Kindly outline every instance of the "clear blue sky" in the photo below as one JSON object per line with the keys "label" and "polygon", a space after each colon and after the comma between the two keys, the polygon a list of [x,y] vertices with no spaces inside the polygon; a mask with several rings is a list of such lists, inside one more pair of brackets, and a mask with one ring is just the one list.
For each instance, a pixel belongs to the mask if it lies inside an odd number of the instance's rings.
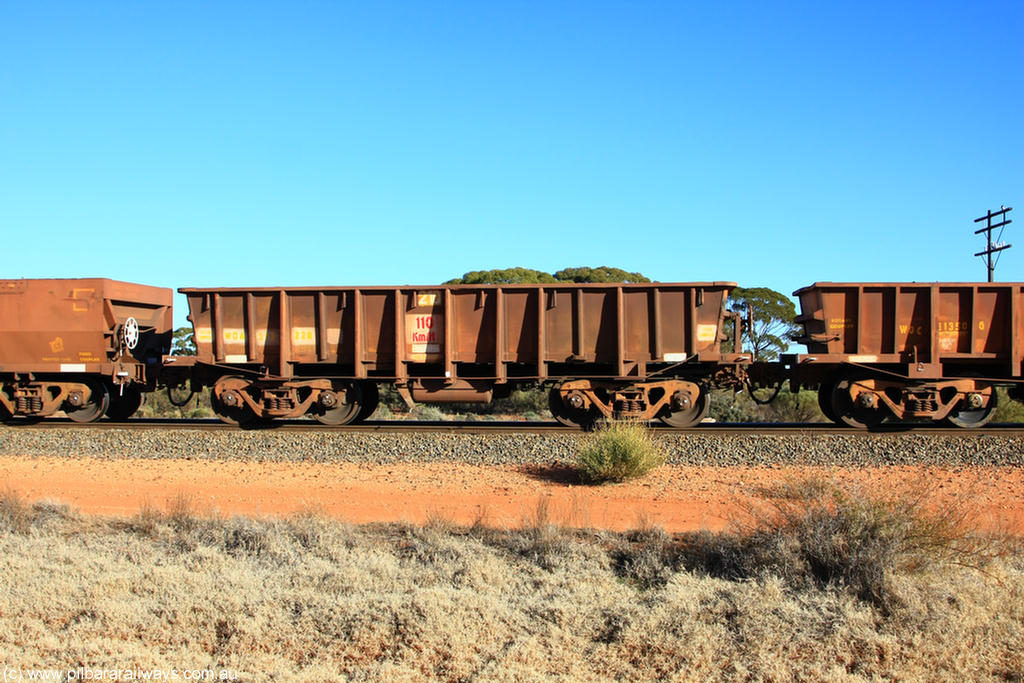
{"label": "clear blue sky", "polygon": [[623,267],[661,281],[728,280],[789,291],[817,280],[982,280],[985,274],[972,219],[1002,205],[1019,207],[1003,239],[1017,245],[1003,254],[996,278],[1024,281],[1024,2],[336,2],[64,2],[0,0],[0,219],[5,277],[102,276],[167,286],[419,284],[440,282],[469,270],[521,266],[550,271],[579,265]]}

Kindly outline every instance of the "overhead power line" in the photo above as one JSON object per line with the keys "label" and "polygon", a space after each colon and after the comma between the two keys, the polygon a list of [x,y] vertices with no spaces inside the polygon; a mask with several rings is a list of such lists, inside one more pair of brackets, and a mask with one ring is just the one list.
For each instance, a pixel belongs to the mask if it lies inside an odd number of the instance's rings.
{"label": "overhead power line", "polygon": [[[993,255],[1011,247],[1011,244],[1001,242],[1002,233],[1005,226],[1011,223],[1011,219],[1006,218],[1007,213],[1012,211],[1012,207],[1002,207],[999,211],[993,212],[989,210],[986,215],[975,219],[975,223],[986,221],[986,226],[976,230],[974,234],[986,233],[987,245],[986,249],[975,254],[975,256],[985,256],[987,264],[987,282],[993,282],[995,268],[999,259],[999,255],[993,262]],[[998,228],[999,232],[994,242],[992,232]],[[994,224],[993,219],[1002,219]]]}

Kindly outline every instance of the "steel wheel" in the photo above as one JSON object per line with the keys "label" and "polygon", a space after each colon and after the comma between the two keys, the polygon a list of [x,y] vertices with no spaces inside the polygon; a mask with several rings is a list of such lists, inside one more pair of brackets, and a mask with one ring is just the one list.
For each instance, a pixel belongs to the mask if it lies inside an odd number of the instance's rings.
{"label": "steel wheel", "polygon": [[359,411],[354,420],[355,423],[360,423],[371,417],[379,404],[379,390],[376,382],[370,381],[364,381],[359,383],[362,396],[362,401]]}
{"label": "steel wheel", "polygon": [[[248,385],[248,381],[240,377],[229,376],[222,377],[210,391],[210,405],[220,420],[228,424],[239,426],[247,426],[257,421],[257,416],[240,395]],[[234,403],[224,401],[217,396],[217,385],[221,385],[222,391],[229,390],[228,396],[234,395]]]}
{"label": "steel wheel", "polygon": [[132,415],[142,406],[144,397],[140,389],[135,385],[124,386],[123,390],[119,387],[114,387],[110,389],[110,404],[106,412],[107,417],[112,420],[118,421],[127,419]]}
{"label": "steel wheel", "polygon": [[566,405],[563,401],[559,388],[552,388],[549,392],[549,408],[554,418],[563,425],[588,429],[592,428],[597,419],[597,412],[593,409],[576,409]]}
{"label": "steel wheel", "polygon": [[974,409],[969,408],[962,399],[944,421],[948,424],[965,429],[971,429],[983,426],[993,419],[997,402],[997,394],[994,386],[988,386],[974,392],[987,397],[988,401],[986,406]]}
{"label": "steel wheel", "polygon": [[839,381],[835,384],[831,394],[831,403],[834,414],[838,417],[837,424],[842,423],[858,429],[868,429],[878,426],[890,413],[883,407],[867,408],[856,405],[851,396],[850,390],[859,380],[847,378]]}
{"label": "steel wheel", "polygon": [[692,403],[690,407],[682,410],[672,411],[666,407],[658,417],[661,422],[673,428],[686,428],[694,426],[703,420],[707,415],[710,409],[710,402],[707,391],[701,391]]}
{"label": "steel wheel", "polygon": [[256,420],[256,416],[247,405],[235,406],[225,406],[216,396],[211,390],[210,403],[212,408],[219,419],[227,424],[238,426],[242,426],[250,424]]}
{"label": "steel wheel", "polygon": [[[314,418],[323,424],[335,426],[349,424],[357,420],[361,410],[362,402],[362,393],[358,384],[353,382],[334,382],[332,395],[335,401],[333,406],[324,404],[323,397],[315,403],[311,411]],[[342,392],[344,392],[344,400],[342,400]]]}
{"label": "steel wheel", "polygon": [[71,399],[65,401],[63,408],[69,419],[79,423],[86,423],[98,421],[106,412],[110,404],[110,396],[104,384],[94,380],[88,380],[83,383],[88,387],[88,395],[77,392],[72,392],[81,396],[81,404],[76,406],[70,402]]}
{"label": "steel wheel", "polygon": [[830,382],[823,382],[819,387],[817,396],[819,408],[824,416],[830,421],[834,423],[840,424],[841,422],[834,411],[832,403],[832,397],[835,387],[834,383]]}

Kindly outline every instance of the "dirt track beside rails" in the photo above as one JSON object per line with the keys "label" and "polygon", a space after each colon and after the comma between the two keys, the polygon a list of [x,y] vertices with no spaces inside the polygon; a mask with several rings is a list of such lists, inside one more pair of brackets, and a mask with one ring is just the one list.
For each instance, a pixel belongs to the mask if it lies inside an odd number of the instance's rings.
{"label": "dirt track beside rails", "polygon": [[537,521],[538,511],[546,508],[551,523],[622,530],[653,524],[670,531],[722,528],[741,514],[743,504],[756,498],[758,488],[793,479],[816,477],[887,493],[903,490],[928,494],[930,506],[967,506],[975,512],[980,526],[1024,535],[1024,469],[1016,467],[875,466],[863,467],[777,466],[772,467],[666,466],[637,482],[597,487],[579,485],[564,466],[392,463],[388,464],[159,460],[0,456],[0,489],[10,489],[31,500],[64,501],[86,513],[132,517],[145,505],[165,509],[184,500],[198,514],[280,516],[311,509],[351,522],[423,522],[435,518],[468,525],[478,521],[495,526],[517,527]]}

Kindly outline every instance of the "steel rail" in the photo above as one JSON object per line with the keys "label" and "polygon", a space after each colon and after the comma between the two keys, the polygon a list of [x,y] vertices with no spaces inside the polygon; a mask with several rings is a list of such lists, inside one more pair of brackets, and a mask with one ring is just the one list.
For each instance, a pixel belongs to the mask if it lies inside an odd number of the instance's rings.
{"label": "steel rail", "polygon": [[[139,430],[259,431],[282,432],[394,433],[530,434],[583,434],[580,429],[553,422],[493,421],[370,421],[356,425],[330,426],[309,420],[284,420],[243,428],[226,424],[214,418],[205,419],[135,418],[123,421],[101,421],[93,423],[78,423],[65,418],[47,418],[36,422],[13,420],[3,426],[10,429]],[[885,424],[871,430],[862,430],[825,423],[703,423],[689,429],[676,429],[657,424],[651,425],[653,433],[660,436],[684,436],[688,434],[741,436],[774,434],[787,435],[823,435],[878,436],[888,434],[937,434],[967,438],[996,435],[1005,436],[1024,435],[1024,424],[991,424],[979,429],[968,429],[927,425]]]}

